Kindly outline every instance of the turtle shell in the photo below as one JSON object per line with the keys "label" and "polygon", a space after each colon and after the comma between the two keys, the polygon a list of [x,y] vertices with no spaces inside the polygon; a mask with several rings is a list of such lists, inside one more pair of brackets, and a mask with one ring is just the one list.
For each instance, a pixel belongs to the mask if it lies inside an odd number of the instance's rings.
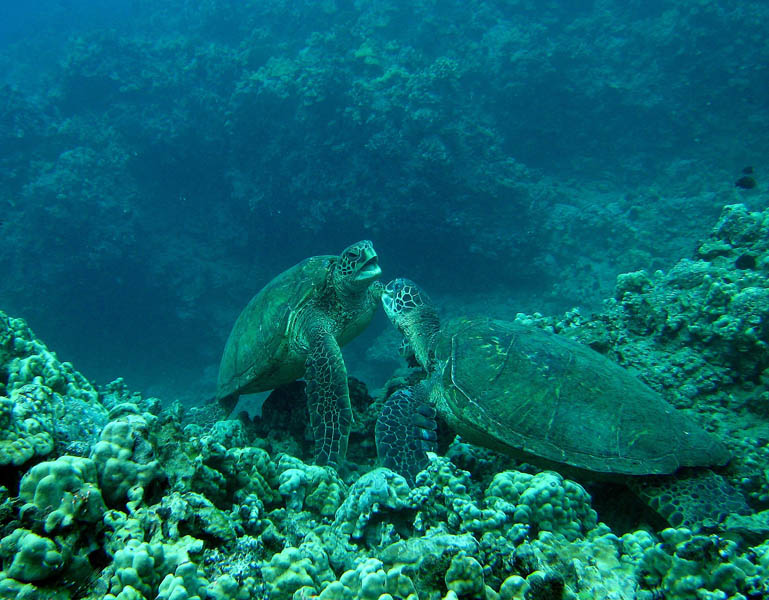
{"label": "turtle shell", "polygon": [[252,393],[269,390],[303,376],[307,354],[291,343],[297,316],[305,309],[313,310],[318,297],[325,292],[328,272],[332,264],[338,259],[334,256],[317,256],[306,259],[278,275],[256,294],[242,311],[235,323],[226,343],[219,370],[217,392],[217,398],[221,399],[234,394]]}
{"label": "turtle shell", "polygon": [[511,322],[481,318],[454,320],[443,326],[435,353],[443,368],[438,375],[437,409],[455,430],[472,442],[529,458],[558,463],[593,472],[640,475],[673,473],[680,466],[711,466],[725,464],[730,457],[725,446],[685,413],[676,409],[629,372],[587,346],[542,330]]}

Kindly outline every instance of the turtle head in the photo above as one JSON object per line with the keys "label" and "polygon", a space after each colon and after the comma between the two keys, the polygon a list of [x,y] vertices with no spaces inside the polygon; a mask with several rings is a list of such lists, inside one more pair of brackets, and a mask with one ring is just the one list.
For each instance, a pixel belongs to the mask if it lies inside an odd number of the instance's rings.
{"label": "turtle head", "polygon": [[339,288],[357,292],[368,288],[372,282],[380,277],[381,269],[378,263],[378,256],[370,240],[362,240],[346,248],[340,255],[335,268],[334,277]]}
{"label": "turtle head", "polygon": [[439,332],[440,322],[436,307],[424,291],[413,281],[403,278],[398,278],[391,281],[386,285],[382,294],[382,301],[385,312],[390,320],[402,334],[413,350],[419,363],[429,372],[432,368],[431,350],[435,336]]}

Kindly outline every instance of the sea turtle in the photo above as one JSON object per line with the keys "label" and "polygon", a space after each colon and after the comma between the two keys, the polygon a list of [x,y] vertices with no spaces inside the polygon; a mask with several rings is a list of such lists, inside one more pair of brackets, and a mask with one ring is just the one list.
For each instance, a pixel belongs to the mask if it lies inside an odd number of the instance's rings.
{"label": "sea turtle", "polygon": [[[376,426],[377,449],[382,463],[412,479],[427,463],[426,451],[435,449],[435,411],[464,439],[568,474],[624,476],[634,489],[672,524],[690,523],[747,509],[744,499],[722,478],[705,467],[725,465],[731,457],[725,446],[687,415],[678,410],[620,366],[585,345],[545,331],[518,323],[487,318],[457,318],[441,324],[435,307],[424,292],[412,281],[398,278],[387,285],[382,296],[385,312],[402,334],[429,377],[417,386],[400,389],[386,401]],[[682,467],[701,467],[687,470],[687,477],[636,477],[672,474]]]}
{"label": "sea turtle", "polygon": [[218,377],[217,398],[229,411],[236,405],[239,395],[269,390],[304,376],[307,382],[306,390],[311,426],[315,440],[315,459],[317,463],[338,466],[345,456],[352,417],[346,369],[340,348],[359,334],[368,326],[379,305],[382,286],[377,280],[382,273],[371,241],[365,240],[351,245],[338,256],[317,256],[308,258],[278,275],[256,294],[239,315],[228,338],[221,361]]}

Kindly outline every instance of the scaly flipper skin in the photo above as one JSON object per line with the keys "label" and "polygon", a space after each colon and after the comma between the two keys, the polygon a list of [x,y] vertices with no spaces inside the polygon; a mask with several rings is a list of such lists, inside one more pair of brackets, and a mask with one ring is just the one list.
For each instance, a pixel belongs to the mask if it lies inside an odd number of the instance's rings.
{"label": "scaly flipper skin", "polygon": [[391,395],[384,405],[376,424],[375,432],[377,453],[384,466],[403,475],[412,486],[417,473],[425,468],[428,463],[427,452],[435,452],[437,448],[436,437],[437,424],[435,419],[436,411],[429,403],[428,394],[423,385],[399,390]]}
{"label": "scaly flipper skin", "polygon": [[666,519],[669,524],[675,527],[685,526],[690,527],[709,519],[712,523],[721,523],[730,514],[747,514],[751,512],[743,496],[722,477],[709,469],[689,469],[680,470],[676,476],[650,476],[639,478],[628,478],[627,482],[629,487],[650,506]]}
{"label": "scaly flipper skin", "polygon": [[338,467],[345,457],[352,420],[352,412],[349,394],[346,369],[340,348],[329,327],[321,325],[313,327],[309,335],[309,349],[306,363],[305,376],[307,384],[306,391],[310,421],[315,441],[315,460],[317,464]]}

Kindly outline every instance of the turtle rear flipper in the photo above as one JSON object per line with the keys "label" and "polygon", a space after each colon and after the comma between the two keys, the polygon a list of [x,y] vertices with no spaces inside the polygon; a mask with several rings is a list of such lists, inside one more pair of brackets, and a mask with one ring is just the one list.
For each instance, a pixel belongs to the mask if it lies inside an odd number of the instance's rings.
{"label": "turtle rear flipper", "polygon": [[384,466],[402,475],[410,484],[414,483],[416,475],[428,465],[427,452],[434,452],[437,448],[437,423],[435,419],[436,411],[429,403],[427,393],[422,385],[399,390],[390,396],[384,405],[375,427],[375,434],[378,457]]}
{"label": "turtle rear flipper", "polygon": [[313,329],[309,336],[309,350],[305,366],[306,392],[311,425],[315,442],[315,462],[320,465],[338,466],[345,459],[352,420],[352,411],[347,380],[347,373],[340,347],[329,328],[318,326]]}
{"label": "turtle rear flipper", "polygon": [[672,526],[691,526],[707,522],[722,523],[729,514],[744,514],[750,511],[744,497],[722,477],[709,469],[698,469],[686,468],[678,471],[675,475],[663,476],[648,476],[628,478],[628,486],[642,499],[657,512]]}

